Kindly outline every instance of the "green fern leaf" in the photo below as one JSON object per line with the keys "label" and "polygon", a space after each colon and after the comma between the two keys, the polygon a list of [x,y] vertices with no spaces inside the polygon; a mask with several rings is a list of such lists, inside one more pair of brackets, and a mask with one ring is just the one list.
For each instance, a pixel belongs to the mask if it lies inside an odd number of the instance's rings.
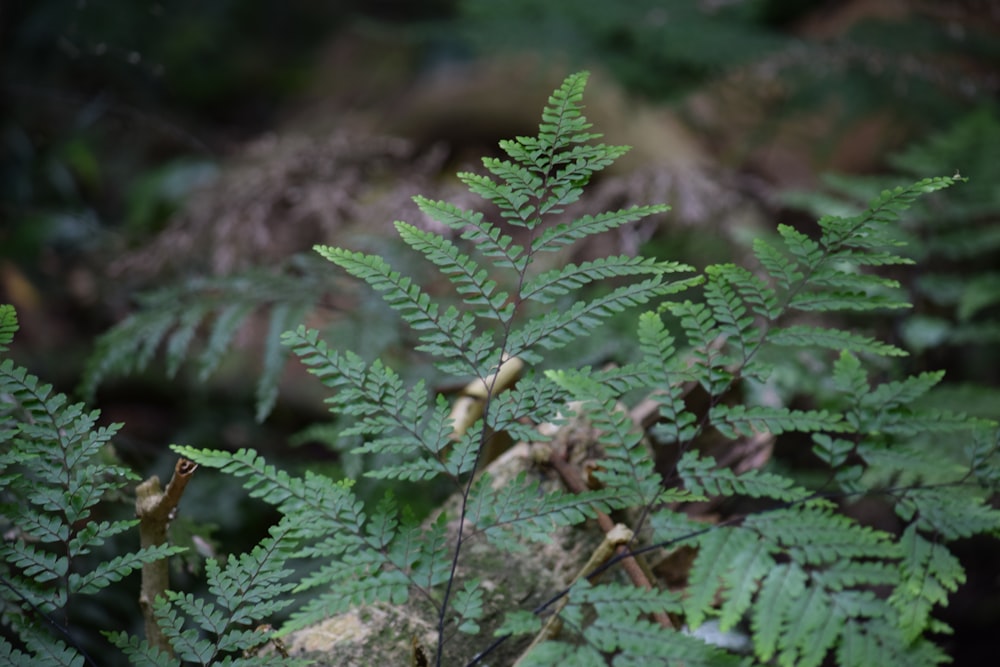
{"label": "green fern leaf", "polygon": [[530,360],[534,358],[534,350],[538,347],[549,350],[558,349],[585,335],[604,322],[613,315],[622,312],[625,308],[643,304],[654,298],[682,291],[688,286],[684,281],[665,283],[658,277],[620,287],[607,294],[587,301],[578,302],[565,311],[551,311],[528,322],[512,332],[508,340],[509,354]]}
{"label": "green fern leaf", "polygon": [[199,369],[198,378],[200,382],[205,382],[217,369],[226,350],[230,345],[237,332],[253,311],[255,306],[251,303],[233,303],[223,308],[218,314],[213,322],[207,342],[198,359],[197,365]]}
{"label": "green fern leaf", "polygon": [[765,320],[775,320],[780,313],[777,297],[773,289],[760,278],[744,268],[733,264],[723,264],[706,267],[705,273],[708,278],[706,289],[706,300],[715,310],[716,319],[723,324],[723,330],[730,328],[733,333],[738,333],[742,341],[754,319],[747,317],[747,307],[756,316]]}
{"label": "green fern leaf", "polygon": [[141,567],[143,563],[161,560],[185,551],[184,547],[169,545],[161,545],[153,547],[145,547],[133,553],[117,556],[108,561],[101,563],[92,570],[83,574],[71,573],[68,580],[69,589],[72,593],[87,594],[93,594],[120,580]]}
{"label": "green fern leaf", "polygon": [[931,611],[937,605],[947,605],[949,593],[953,593],[966,580],[963,568],[957,558],[941,545],[930,542],[920,535],[915,524],[911,524],[903,533],[900,544],[903,557],[900,566],[901,579],[889,599],[889,603],[899,613],[900,626],[907,642],[911,642],[923,633],[928,624]]}
{"label": "green fern leaf", "polygon": [[88,400],[93,400],[97,387],[106,377],[116,374],[123,374],[143,371],[147,368],[155,351],[175,322],[174,314],[165,310],[154,310],[140,315],[132,315],[121,322],[113,329],[99,339],[94,353],[88,361],[79,391]]}
{"label": "green fern leaf", "polygon": [[167,378],[174,378],[178,371],[194,338],[198,327],[210,309],[207,304],[198,304],[192,306],[183,313],[178,320],[174,329],[167,338],[166,348]]}
{"label": "green fern leaf", "polygon": [[855,332],[838,329],[796,325],[771,329],[767,340],[774,345],[801,347],[813,346],[856,353],[865,353],[881,356],[907,356],[907,352],[895,346]]}
{"label": "green fern leaf", "polygon": [[18,322],[15,308],[11,305],[7,304],[0,304],[0,353],[8,351],[8,346],[13,340],[14,335],[18,329]]}
{"label": "green fern leaf", "polygon": [[773,568],[774,562],[755,533],[735,528],[719,528],[703,535],[699,540],[699,555],[691,569],[684,607],[686,621],[693,628],[699,627],[704,621],[720,591],[724,601],[722,611],[722,629],[727,629],[736,623],[748,607],[757,582]]}
{"label": "green fern leaf", "polygon": [[744,522],[743,527],[757,532],[764,538],[780,546],[796,563],[819,566],[836,562],[842,559],[894,559],[898,557],[898,545],[885,533],[857,524],[847,517],[833,512],[829,507],[815,503],[802,507],[782,509],[748,517]]}
{"label": "green fern leaf", "polygon": [[442,317],[438,304],[409,279],[394,270],[380,257],[328,246],[316,246],[316,251],[354,276],[368,283],[371,288],[380,293],[389,306],[400,312],[400,316],[416,331],[429,331],[428,337],[424,340],[436,346],[435,352],[443,356],[464,356],[472,338],[474,321],[471,315],[462,316],[453,310]]}
{"label": "green fern leaf", "polygon": [[793,481],[787,477],[752,469],[738,475],[730,469],[718,467],[714,459],[710,457],[700,457],[696,452],[690,451],[683,455],[677,465],[677,472],[683,481],[686,489],[695,495],[718,496],[727,497],[737,495],[759,498],[771,498],[785,502],[801,501],[812,494],[804,488],[795,486]]}
{"label": "green fern leaf", "polygon": [[725,368],[730,360],[720,351],[716,349],[715,342],[719,335],[719,326],[713,315],[712,310],[704,304],[700,304],[689,301],[668,303],[667,309],[678,319],[692,349],[691,356],[694,368],[694,374],[701,386],[711,395],[717,395],[725,391],[730,385],[733,379],[733,374]]}
{"label": "green fern leaf", "polygon": [[529,279],[523,286],[520,293],[521,299],[547,304],[554,302],[557,298],[594,282],[615,277],[630,275],[657,274],[668,272],[680,272],[693,270],[686,265],[674,262],[660,262],[652,258],[621,256],[608,257],[586,262],[579,265],[572,264],[540,274]]}
{"label": "green fern leaf", "polygon": [[547,229],[534,240],[531,247],[532,252],[555,251],[591,235],[612,230],[647,217],[668,211],[670,207],[663,205],[657,206],[636,206],[626,209],[594,215],[586,215],[571,224],[563,223]]}
{"label": "green fern leaf", "polygon": [[303,305],[292,303],[279,303],[272,308],[269,319],[268,334],[264,342],[262,370],[256,386],[256,420],[261,423],[274,407],[278,394],[278,383],[287,358],[287,352],[281,343],[281,334],[302,320],[305,310]]}
{"label": "green fern leaf", "polygon": [[645,372],[653,379],[645,384],[656,389],[661,419],[654,427],[653,435],[663,442],[680,442],[692,439],[696,431],[694,414],[687,410],[684,401],[684,383],[695,381],[693,375],[676,352],[673,336],[667,330],[662,319],[657,313],[647,312],[640,316],[637,333]]}
{"label": "green fern leaf", "polygon": [[716,405],[710,412],[713,426],[721,432],[725,437],[734,439],[740,436],[748,436],[763,432],[768,432],[776,435],[788,431],[808,432],[813,431],[850,432],[854,430],[850,424],[846,423],[841,415],[822,410],[814,411],[790,410],[786,408],[763,406],[729,405]]}
{"label": "green fern leaf", "polygon": [[839,311],[865,311],[881,309],[897,309],[911,307],[908,303],[891,297],[857,291],[852,292],[840,291],[803,291],[794,295],[789,305],[794,309],[806,312]]}
{"label": "green fern leaf", "polygon": [[397,477],[401,474],[410,479],[424,479],[448,471],[439,454],[451,443],[453,427],[450,422],[450,408],[440,398],[432,411],[427,411],[428,395],[421,381],[407,391],[398,375],[377,360],[369,367],[353,353],[341,354],[331,350],[318,337],[318,332],[300,329],[286,334],[284,340],[323,383],[338,391],[327,401],[346,415],[362,416],[357,423],[340,431],[340,436],[358,435],[373,436],[362,446],[355,449],[353,453],[380,453],[401,454],[409,460],[399,465],[409,468],[409,473],[390,467],[370,472],[370,476]]}
{"label": "green fern leaf", "polygon": [[533,649],[520,660],[520,666],[525,667],[557,667],[561,665],[572,665],[580,667],[606,667],[607,661],[596,648],[584,645],[578,646],[557,641],[546,641]]}
{"label": "green fern leaf", "polygon": [[941,650],[928,641],[919,639],[908,643],[894,631],[894,628],[880,619],[874,618],[856,622],[848,621],[842,633],[842,638],[837,650],[838,665],[842,667],[867,667],[871,665],[886,665],[903,664],[918,667],[930,667],[952,661]]}
{"label": "green fern leaf", "polygon": [[433,232],[428,232],[402,222],[395,222],[396,228],[401,238],[414,249],[420,252],[446,276],[466,303],[479,309],[475,314],[487,317],[500,324],[508,322],[513,314],[513,304],[508,304],[509,296],[506,292],[496,291],[497,283],[489,279],[488,272],[480,267],[468,256],[460,252],[456,246],[440,235]]}
{"label": "green fern leaf", "polygon": [[923,396],[941,381],[945,375],[943,371],[928,372],[899,381],[889,382],[878,385],[874,390],[862,397],[861,405],[865,407],[876,407],[881,410],[887,410],[910,403]]}
{"label": "green fern leaf", "polygon": [[917,528],[930,534],[936,534],[949,541],[963,538],[982,533],[1000,535],[1000,510],[995,509],[974,494],[970,499],[970,490],[951,486],[938,486],[925,488],[912,488],[900,493],[894,509],[898,515],[906,521],[915,521]]}
{"label": "green fern leaf", "polygon": [[541,494],[537,480],[529,482],[523,474],[499,488],[492,488],[490,474],[484,473],[474,484],[469,495],[467,517],[496,547],[511,551],[522,551],[527,548],[522,540],[546,543],[551,541],[553,527],[577,524],[596,516],[597,512],[610,512],[612,508],[622,506],[615,491],[606,489],[577,494],[551,491]]}
{"label": "green fern leaf", "polygon": [[417,195],[414,200],[422,212],[437,221],[461,232],[461,238],[473,244],[479,253],[488,258],[493,258],[495,267],[501,269],[509,268],[522,273],[530,258],[524,253],[524,248],[513,243],[513,238],[501,232],[500,228],[484,220],[483,213],[467,211],[447,202],[430,200]]}
{"label": "green fern leaf", "polygon": [[593,642],[610,654],[616,654],[614,665],[637,667],[653,664],[679,664],[703,667],[736,667],[742,663],[741,658],[686,634],[673,632],[665,636],[663,628],[644,619],[622,619],[603,613],[584,633],[587,640]]}
{"label": "green fern leaf", "polygon": [[868,379],[859,359],[846,350],[841,352],[834,366],[833,378],[835,387],[843,394],[849,396],[865,396],[870,390]]}
{"label": "green fern leaf", "polygon": [[474,635],[479,633],[481,628],[478,622],[483,616],[483,595],[484,591],[478,579],[473,579],[463,583],[463,588],[456,592],[453,600],[454,621],[459,631],[468,634]]}
{"label": "green fern leaf", "polygon": [[503,624],[495,630],[494,635],[498,637],[525,635],[535,635],[542,629],[542,619],[536,614],[532,612],[519,609],[505,613]]}
{"label": "green fern leaf", "polygon": [[[69,559],[19,541],[3,547],[0,551],[0,556],[12,566],[23,572],[24,576],[38,583],[44,583],[61,579],[65,576],[68,569]],[[60,524],[60,528],[68,535],[68,531]]]}
{"label": "green fern leaf", "polygon": [[183,661],[189,661],[204,665],[211,664],[216,656],[216,649],[214,643],[208,639],[201,637],[197,628],[184,629],[184,619],[172,604],[170,598],[183,597],[178,594],[171,595],[168,592],[167,597],[158,597],[154,602],[154,613],[157,623],[164,635],[168,640],[175,654]]}
{"label": "green fern leaf", "polygon": [[[280,366],[274,355],[283,356],[276,340],[281,331],[298,323],[302,313],[314,306],[329,288],[329,278],[317,271],[322,262],[302,256],[294,256],[277,271],[254,269],[235,275],[213,278],[193,278],[181,284],[138,295],[138,310],[100,337],[93,353],[88,359],[79,390],[86,399],[91,400],[100,384],[113,375],[125,375],[146,371],[160,347],[165,347],[166,369],[168,376],[176,375],[187,358],[194,357],[199,380],[204,381],[215,371],[241,324],[256,310],[282,304],[278,314],[271,313],[270,337],[263,340],[265,364],[257,388],[257,417],[261,421],[272,408]],[[207,344],[197,355],[192,349],[198,333],[210,319]]]}
{"label": "green fern leaf", "polygon": [[121,649],[134,667],[181,667],[181,662],[167,652],[152,646],[147,642],[141,640],[137,637],[123,632],[116,631],[105,633],[108,640],[115,646]]}
{"label": "green fern leaf", "polygon": [[[27,652],[13,651],[9,653],[12,660],[11,664],[20,667],[83,667],[86,659],[76,650],[57,639],[42,638],[37,635],[22,636]],[[3,649],[0,644],[0,657],[4,657]]]}
{"label": "green fern leaf", "polygon": [[793,285],[800,283],[805,277],[798,262],[792,261],[776,247],[764,239],[758,238],[753,241],[753,251],[758,261],[779,288],[785,291],[791,290]]}
{"label": "green fern leaf", "polygon": [[[576,400],[586,405],[586,416],[598,433],[604,449],[604,455],[600,469],[595,475],[608,489],[615,489],[619,501],[627,505],[642,507],[652,503],[660,494],[662,487],[662,478],[656,470],[649,449],[627,413],[619,409],[617,403],[618,396],[612,384],[606,381],[608,374],[593,374],[587,368],[580,371],[548,371],[545,375]],[[616,373],[612,372],[609,377],[616,377]]]}
{"label": "green fern leaf", "polygon": [[584,71],[569,75],[548,99],[548,105],[543,109],[538,138],[538,147],[544,149],[561,149],[573,143],[585,143],[599,136],[599,135],[584,132],[591,126],[581,114],[582,100],[589,73]]}
{"label": "green fern leaf", "polygon": [[531,228],[538,224],[538,208],[532,203],[538,195],[531,196],[536,191],[542,191],[542,180],[523,167],[516,166],[510,162],[492,158],[483,158],[483,166],[504,181],[499,183],[488,177],[468,172],[460,172],[458,176],[471,192],[480,196],[496,205],[499,209],[503,218],[512,225]]}
{"label": "green fern leaf", "polygon": [[755,653],[759,659],[765,662],[772,660],[778,651],[780,639],[785,625],[792,616],[794,603],[805,596],[808,576],[799,565],[793,562],[776,565],[763,579],[757,601],[751,615]]}
{"label": "green fern leaf", "polygon": [[790,609],[791,617],[787,619],[778,642],[780,652],[777,657],[777,663],[783,667],[817,667],[821,665],[827,653],[835,646],[845,622],[845,615],[833,602],[829,593],[821,588],[812,587],[796,600]]}

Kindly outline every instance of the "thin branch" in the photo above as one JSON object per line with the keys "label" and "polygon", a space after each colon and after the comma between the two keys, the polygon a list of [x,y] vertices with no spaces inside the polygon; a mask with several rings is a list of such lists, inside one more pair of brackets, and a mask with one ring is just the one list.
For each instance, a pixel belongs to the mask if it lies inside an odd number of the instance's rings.
{"label": "thin branch", "polygon": [[[174,516],[185,487],[198,466],[188,459],[180,458],[177,462],[172,476],[165,490],[161,490],[159,478],[154,475],[137,486],[136,493],[136,514],[140,521],[140,543],[143,548],[160,546],[167,543],[167,529]],[[143,563],[141,573],[141,589],[139,600],[144,619],[147,641],[152,646],[173,655],[172,648],[156,621],[153,609],[154,601],[169,588],[169,560],[164,558],[156,561]]]}

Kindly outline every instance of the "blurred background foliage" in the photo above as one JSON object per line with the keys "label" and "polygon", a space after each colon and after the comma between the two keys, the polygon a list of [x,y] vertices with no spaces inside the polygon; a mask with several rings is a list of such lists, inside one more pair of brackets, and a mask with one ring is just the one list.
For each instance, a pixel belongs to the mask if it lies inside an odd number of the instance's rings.
{"label": "blurred background foliage", "polygon": [[[901,277],[916,302],[916,315],[883,333],[913,352],[911,371],[947,367],[950,393],[939,398],[997,417],[1000,369],[1000,172],[1000,5],[990,0],[825,0],[429,1],[189,0],[142,2],[76,0],[9,0],[0,7],[0,298],[17,306],[23,327],[14,356],[63,391],[74,391],[100,334],[152,302],[176,307],[208,285],[215,303],[234,303],[237,287],[189,258],[200,246],[174,251],[180,258],[171,272],[110,270],[131,257],[133,267],[165,261],[178,220],[207,220],[219,210],[195,196],[213,188],[243,216],[266,204],[261,220],[290,225],[280,212],[302,208],[290,191],[336,190],[330,200],[356,218],[372,211],[361,206],[380,198],[393,216],[411,193],[451,195],[449,175],[512,133],[532,133],[551,80],[577,68],[593,68],[603,83],[588,92],[591,107],[621,98],[597,124],[610,141],[634,143],[643,159],[625,190],[608,189],[610,203],[624,191],[645,199],[663,176],[654,163],[674,152],[691,158],[681,166],[709,174],[695,186],[673,179],[675,217],[638,236],[631,246],[697,265],[732,260],[760,224],[733,211],[758,208],[769,226],[780,220],[808,228],[818,214],[855,209],[883,186],[958,170],[971,181],[915,211],[905,230],[921,267]],[[130,376],[100,386],[94,396],[107,421],[126,422],[118,453],[144,475],[172,469],[165,444],[259,448],[277,463],[358,473],[361,462],[330,446],[317,389],[301,372],[286,368],[283,391],[263,425],[256,420],[253,391],[269,319],[249,316],[230,357],[214,360],[216,379],[206,384],[199,368],[179,364],[188,347],[157,368],[130,367]],[[410,362],[406,337],[383,307],[337,283],[332,301],[308,261],[247,251],[241,267],[280,291],[303,275],[310,288],[296,295],[331,325],[341,346]],[[235,485],[219,479],[189,511],[198,525],[218,524],[214,543],[235,552],[256,541],[264,524]],[[351,137],[381,133],[402,135],[412,147],[381,144],[357,152],[357,163],[303,159],[303,145],[322,146],[331,132]],[[994,596],[962,598],[951,608],[963,637],[975,636],[1000,584],[973,569],[969,587]],[[588,364],[615,358],[627,322],[583,352]],[[351,232],[353,242],[397,253],[371,226]],[[703,208],[732,194],[734,203],[705,234]],[[274,291],[245,289],[237,296],[258,305]],[[344,178],[325,177],[310,190],[311,170],[332,169]],[[517,62],[513,75],[497,75],[496,62]],[[340,156],[350,144],[331,142],[329,150]],[[209,332],[196,320],[189,337]],[[159,295],[136,300],[139,288]]]}

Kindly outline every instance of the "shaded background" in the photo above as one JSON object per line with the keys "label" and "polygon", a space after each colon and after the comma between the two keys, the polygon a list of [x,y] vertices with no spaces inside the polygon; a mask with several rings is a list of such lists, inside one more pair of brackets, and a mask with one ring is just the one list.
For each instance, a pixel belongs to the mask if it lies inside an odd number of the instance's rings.
{"label": "shaded background", "polygon": [[[959,170],[973,180],[921,215],[912,230],[926,270],[905,280],[918,307],[911,323],[883,333],[913,351],[910,371],[946,367],[954,404],[994,418],[1000,410],[997,344],[1000,340],[1000,166],[1000,124],[996,108],[1000,79],[1000,5],[989,0],[800,2],[787,0],[572,1],[311,2],[304,0],[129,2],[9,0],[0,9],[0,299],[16,305],[22,325],[14,357],[61,390],[75,392],[99,335],[137,309],[136,294],[181,280],[275,266],[318,239],[336,243],[374,209],[404,218],[411,193],[449,191],[453,171],[494,150],[497,139],[532,132],[548,91],[569,71],[587,67],[596,73],[586,100],[610,141],[637,145],[618,182],[669,159],[673,173],[701,173],[690,200],[692,221],[714,192],[734,192],[776,221],[807,225],[814,211],[855,206],[881,186]],[[127,423],[117,452],[144,476],[173,468],[166,444],[260,448],[275,463],[350,473],[352,462],[322,444],[320,391],[300,373],[287,369],[275,409],[261,425],[255,420],[256,355],[265,324],[250,322],[235,355],[209,384],[184,369],[169,379],[163,365],[101,383],[95,398],[106,420]],[[1000,616],[996,545],[959,544],[970,578],[943,615],[958,631],[944,640],[959,664],[979,664]],[[259,540],[262,507],[251,504],[231,480],[191,485],[190,522],[175,526],[224,551],[239,551]],[[732,259],[742,222],[730,212],[704,222],[732,231],[724,242],[690,224],[663,222],[639,240],[644,250],[699,265]],[[325,304],[344,315],[346,340],[367,341],[375,352],[405,347],[390,316],[364,300]],[[131,623],[130,592],[124,587],[118,604],[79,610],[107,628]],[[240,245],[251,220],[268,242],[251,248]],[[211,249],[183,246],[195,228],[207,230]],[[963,231],[961,238],[942,238],[940,225]],[[389,241],[361,240],[393,254]],[[341,211],[331,227],[329,207]]]}

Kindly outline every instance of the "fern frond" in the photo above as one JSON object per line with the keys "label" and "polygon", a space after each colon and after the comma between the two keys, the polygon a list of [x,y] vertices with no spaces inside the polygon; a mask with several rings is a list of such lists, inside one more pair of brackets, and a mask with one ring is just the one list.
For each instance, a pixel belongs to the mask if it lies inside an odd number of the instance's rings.
{"label": "fern frond", "polygon": [[562,665],[573,665],[581,667],[606,667],[607,663],[606,659],[596,648],[585,645],[574,645],[559,641],[546,641],[535,648],[519,661],[522,667],[556,667]]}
{"label": "fern frond", "polygon": [[481,629],[478,622],[483,616],[483,590],[480,586],[480,579],[472,579],[465,582],[462,589],[457,592],[453,599],[453,621],[460,632],[474,635],[479,633]]}
{"label": "fern frond", "polygon": [[387,501],[380,504],[373,518],[369,519],[362,504],[352,492],[350,480],[335,482],[326,477],[308,472],[302,477],[295,477],[268,464],[254,452],[242,450],[233,453],[174,446],[175,451],[198,463],[245,479],[243,483],[252,495],[274,505],[284,516],[280,524],[282,539],[290,543],[281,550],[291,550],[291,556],[324,561],[325,565],[307,576],[297,584],[297,590],[325,589],[292,616],[292,624],[297,627],[320,618],[322,614],[377,601],[400,603],[408,598],[410,588],[422,581],[430,582],[426,588],[439,585],[448,572],[443,523],[427,528],[408,522],[397,524],[393,518],[394,505]]}
{"label": "fern frond", "polygon": [[687,300],[680,302],[669,302],[666,307],[672,315],[678,319],[691,347],[691,359],[694,367],[693,373],[700,385],[711,395],[719,395],[729,386],[733,379],[733,374],[726,367],[730,360],[724,353],[717,349],[715,343],[718,338],[718,325],[710,308],[704,304]]}
{"label": "fern frond", "polygon": [[922,488],[916,487],[899,493],[897,504],[893,507],[897,514],[907,522],[913,521],[919,529],[933,535],[939,535],[943,540],[950,541],[978,534],[1000,535],[1000,510],[995,509],[980,497],[976,489],[964,489],[960,485]]}
{"label": "fern frond", "polygon": [[[315,246],[317,252],[352,275],[367,282],[372,289],[380,293],[388,305],[399,312],[401,317],[416,331],[424,332],[420,337],[422,344],[416,349],[447,358],[456,359],[465,363],[464,372],[478,374],[488,355],[490,345],[473,345],[473,338],[476,333],[474,317],[468,313],[461,313],[452,306],[442,313],[438,304],[409,278],[403,276],[378,256],[327,246]],[[493,337],[487,335],[486,342]]]}
{"label": "fern frond", "polygon": [[907,356],[907,352],[898,347],[855,332],[831,328],[825,328],[802,325],[791,325],[784,327],[771,329],[768,334],[768,341],[775,345],[794,347],[816,347],[882,356]]}
{"label": "fern frond", "polygon": [[261,373],[256,386],[256,420],[261,423],[272,410],[276,402],[278,394],[278,385],[287,357],[287,350],[281,345],[281,334],[300,322],[305,313],[307,305],[290,302],[283,302],[275,305],[270,312],[267,336],[264,341]]}
{"label": "fern frond", "polygon": [[653,459],[646,443],[627,412],[621,409],[617,402],[619,397],[612,386],[602,381],[601,373],[595,375],[585,371],[548,371],[547,376],[556,384],[563,388],[572,398],[586,405],[588,419],[599,434],[598,438],[603,448],[603,456],[600,468],[594,474],[605,487],[616,491],[619,501],[631,506],[643,507],[653,503],[660,493],[662,486],[662,478],[655,468]]}
{"label": "fern frond", "polygon": [[710,413],[712,423],[727,439],[767,432],[777,435],[787,431],[809,432],[813,431],[850,432],[854,430],[853,426],[845,421],[842,415],[822,410],[792,410],[780,407],[735,405],[731,406],[723,404],[713,407]]}
{"label": "fern frond", "polygon": [[514,306],[507,303],[510,298],[508,292],[496,291],[497,283],[489,278],[489,273],[457,248],[453,243],[436,233],[425,231],[402,222],[395,222],[396,228],[401,238],[411,247],[420,252],[446,276],[466,303],[477,308],[474,314],[487,317],[497,324],[502,325],[509,321],[513,314]]}
{"label": "fern frond", "polygon": [[533,203],[544,190],[542,178],[531,173],[528,168],[495,158],[483,158],[482,163],[488,171],[500,178],[500,183],[489,177],[469,172],[460,172],[457,177],[468,187],[469,191],[482,197],[497,206],[503,218],[511,225],[532,228],[538,224],[538,207]]}
{"label": "fern frond", "polygon": [[58,639],[43,639],[38,635],[30,634],[22,637],[27,652],[16,651],[5,639],[0,638],[0,657],[11,660],[10,665],[18,667],[82,667],[86,664],[84,656]]}
{"label": "fern frond", "polygon": [[928,667],[951,662],[951,658],[932,643],[922,638],[909,642],[899,636],[885,620],[873,618],[860,621],[848,621],[843,631],[841,640],[837,648],[838,665],[842,667],[862,667],[879,664],[903,664],[924,667]]}
{"label": "fern frond", "polygon": [[[672,611],[679,612],[682,604],[675,593],[613,584],[590,585],[582,579],[569,592],[569,602],[560,613],[564,623],[563,635],[572,630],[582,639],[579,646],[559,641],[549,640],[533,648],[522,660],[523,664],[551,667],[564,664],[607,665],[608,656],[614,656],[614,664],[634,666],[680,662],[686,665],[740,665],[741,659],[685,633],[670,631],[639,617],[645,613]],[[593,621],[586,624],[581,623],[585,608],[593,611]]]}
{"label": "fern frond", "polygon": [[578,624],[572,622],[584,606],[591,607],[597,615],[593,622],[577,630],[584,642],[606,655],[614,655],[614,663],[633,666],[680,662],[686,665],[739,665],[741,661],[739,657],[684,633],[668,631],[640,616],[652,612],[679,612],[684,605],[675,593],[611,584],[591,586],[579,581],[571,590],[569,603],[562,613],[569,628]]}
{"label": "fern frond", "polygon": [[873,390],[862,397],[861,404],[865,407],[875,407],[880,410],[889,410],[912,402],[923,396],[941,381],[944,376],[944,371],[927,372],[898,381],[889,382],[878,385]]}
{"label": "fern frond", "polygon": [[[96,521],[91,518],[111,494],[118,494],[137,476],[126,468],[105,460],[104,452],[121,424],[97,428],[98,411],[85,411],[82,403],[69,404],[66,398],[8,359],[0,363],[0,486],[0,524],[6,537],[0,547],[0,567],[5,585],[0,590],[3,620],[21,640],[28,653],[9,655],[31,658],[19,664],[48,664],[83,665],[84,653],[47,634],[54,614],[68,615],[68,606],[80,596],[97,594],[143,565],[182,552],[182,548],[164,545],[108,557],[81,572],[83,557],[99,555],[98,548],[113,537],[135,527],[136,520]],[[17,322],[13,311],[2,310],[0,318],[11,334]]]}
{"label": "fern frond", "polygon": [[8,351],[8,346],[13,340],[14,335],[18,329],[18,322],[15,308],[11,305],[7,304],[0,304],[0,353]]}
{"label": "fern frond", "polygon": [[727,468],[720,468],[712,457],[700,457],[696,452],[691,451],[685,453],[677,463],[677,472],[683,481],[685,488],[692,493],[698,495],[729,497],[735,495],[740,495],[757,498],[770,498],[785,502],[794,502],[808,498],[811,494],[808,490],[797,486],[787,477],[754,469],[738,474]]}
{"label": "fern frond", "polygon": [[145,370],[148,366],[156,349],[176,320],[176,314],[157,309],[150,312],[132,315],[128,317],[98,339],[93,355],[88,360],[78,392],[90,401],[95,396],[98,385],[106,378],[113,375],[130,373]]}
{"label": "fern frond", "polygon": [[692,628],[696,628],[703,623],[717,596],[721,596],[720,625],[724,632],[735,625],[750,606],[751,599],[761,579],[771,571],[775,563],[769,552],[768,545],[752,532],[736,528],[721,528],[705,534],[699,541],[699,553],[689,575],[688,596],[684,601],[685,617]]}
{"label": "fern frond", "polygon": [[134,667],[181,667],[180,660],[166,652],[153,646],[137,637],[121,631],[106,632],[107,639],[115,646],[121,649]]}
{"label": "fern frond", "polygon": [[559,224],[547,229],[534,240],[531,247],[532,252],[541,252],[554,251],[592,235],[612,230],[647,217],[668,211],[669,207],[665,205],[658,206],[635,206],[625,209],[593,215],[586,215],[571,224],[567,223]]}
{"label": "fern frond", "polygon": [[557,298],[592,283],[611,278],[625,276],[692,271],[692,267],[676,262],[661,262],[653,258],[635,257],[621,255],[608,257],[586,262],[579,265],[572,264],[540,274],[529,279],[521,288],[520,295],[522,300],[548,304],[554,302]]}
{"label": "fern frond", "polygon": [[537,481],[529,481],[523,474],[499,488],[493,488],[489,474],[485,472],[475,483],[470,491],[467,513],[468,519],[498,548],[514,552],[526,550],[525,541],[550,542],[554,527],[573,525],[622,505],[616,495],[607,489],[578,494],[549,491],[542,494]]}
{"label": "fern frond", "polygon": [[809,576],[797,563],[779,563],[763,578],[757,600],[751,615],[751,624],[757,657],[763,661],[770,661],[778,651],[779,641],[784,627],[793,617],[793,607],[805,594]]}
{"label": "fern frond", "polygon": [[213,467],[236,477],[245,477],[244,487],[250,491],[251,495],[273,505],[284,514],[298,516],[300,520],[296,525],[295,537],[299,539],[336,536],[338,546],[342,551],[363,541],[360,532],[365,519],[361,506],[351,490],[353,483],[349,480],[335,482],[323,476],[308,472],[302,477],[295,477],[266,463],[264,459],[252,450],[242,449],[235,452],[201,449],[173,444],[172,449],[182,456],[207,467]]}
{"label": "fern frond", "polygon": [[[133,553],[120,555],[101,563],[93,569],[83,574],[71,573],[68,579],[69,592],[89,595],[99,592],[113,583],[119,581],[141,567],[145,563],[161,560],[183,552],[185,548],[174,545],[159,545],[151,547],[144,547]],[[129,527],[135,524],[131,522],[119,522]]]}
{"label": "fern frond", "polygon": [[[93,352],[88,359],[78,390],[85,399],[92,400],[99,386],[110,377],[144,372],[149,368],[158,350],[164,348],[167,377],[173,377],[192,356],[199,380],[204,381],[214,374],[242,324],[256,311],[270,308],[269,333],[264,341],[263,368],[256,387],[256,409],[258,421],[262,421],[273,408],[279,377],[287,355],[277,342],[280,333],[298,323],[306,310],[314,306],[329,288],[328,278],[319,276],[315,263],[303,257],[294,257],[278,271],[251,270],[244,273],[218,278],[194,278],[180,285],[164,288],[137,296],[138,310],[117,324],[99,338]],[[191,350],[203,329],[207,334],[207,342],[198,353]]]}
{"label": "fern frond", "polygon": [[900,538],[902,557],[900,564],[900,580],[889,599],[889,603],[899,615],[900,625],[906,641],[910,642],[920,636],[928,625],[932,609],[937,605],[946,606],[948,602],[948,595],[955,592],[966,580],[964,570],[957,558],[943,546],[929,541],[919,534],[916,524],[910,524]]}
{"label": "fern frond", "polygon": [[654,298],[682,291],[689,285],[684,281],[664,283],[659,275],[644,281],[620,287],[605,295],[596,297],[588,301],[577,302],[566,311],[551,311],[526,323],[512,332],[508,340],[508,354],[530,360],[536,358],[535,349],[539,347],[549,350],[558,349],[585,335],[614,315],[630,307],[643,304]]}
{"label": "fern frond", "polygon": [[179,316],[170,334],[166,339],[166,346],[165,353],[167,366],[166,371],[167,377],[171,379],[175,377],[195,336],[197,329],[210,310],[210,305],[202,303],[193,305]]}
{"label": "fern frond", "polygon": [[842,559],[898,559],[898,547],[888,534],[858,524],[846,516],[834,513],[829,506],[814,503],[801,507],[781,509],[748,517],[742,527],[755,531],[790,555],[796,563],[818,566],[830,564]]}
{"label": "fern frond", "polygon": [[301,359],[302,363],[328,387],[336,391],[327,401],[348,416],[362,416],[357,424],[341,432],[342,435],[362,434],[376,437],[356,451],[361,452],[385,452],[423,458],[426,473],[436,468],[438,472],[446,472],[439,455],[451,441],[452,428],[448,406],[439,400],[433,410],[428,409],[428,393],[422,381],[407,391],[398,375],[378,361],[369,366],[354,353],[342,354],[329,348],[316,331],[299,327],[295,332],[286,332],[283,339]]}
{"label": "fern frond", "polygon": [[907,302],[887,296],[857,291],[850,292],[844,291],[803,291],[794,295],[790,302],[789,307],[793,309],[806,312],[843,311],[856,311],[861,312],[880,309],[897,309],[910,307]]}
{"label": "fern frond", "polygon": [[414,200],[420,210],[434,220],[461,232],[461,238],[473,244],[483,257],[492,258],[494,266],[498,269],[512,269],[518,272],[524,271],[530,259],[524,248],[514,243],[512,236],[502,233],[500,228],[485,220],[483,213],[467,211],[447,202],[431,200],[417,195]]}
{"label": "fern frond", "polygon": [[486,426],[494,432],[504,431],[516,440],[528,442],[541,442],[547,439],[532,425],[524,425],[520,420],[526,414],[536,415],[537,422],[556,422],[564,396],[561,389],[544,375],[530,375],[519,380],[514,388],[504,392],[491,399],[491,409],[486,416]]}

